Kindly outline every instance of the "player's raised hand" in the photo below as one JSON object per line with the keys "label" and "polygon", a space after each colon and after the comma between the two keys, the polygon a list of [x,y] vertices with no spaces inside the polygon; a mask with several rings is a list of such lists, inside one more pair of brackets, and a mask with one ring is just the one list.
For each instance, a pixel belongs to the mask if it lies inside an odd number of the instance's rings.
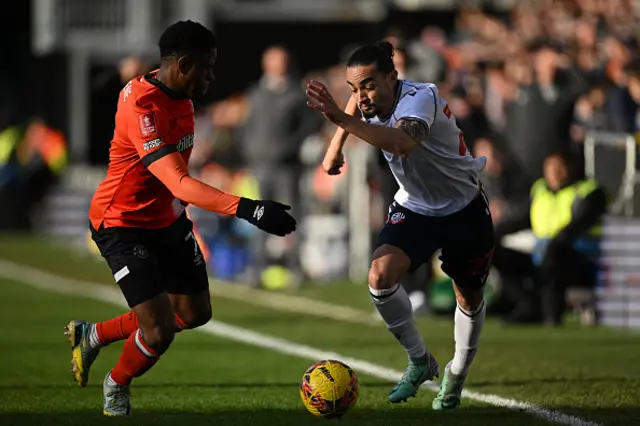
{"label": "player's raised hand", "polygon": [[260,229],[273,235],[282,236],[288,235],[296,230],[296,220],[287,212],[292,207],[275,201],[267,200],[252,200],[245,198],[241,198],[237,208],[236,216],[247,221]]}
{"label": "player's raised hand", "polygon": [[324,84],[316,80],[311,80],[307,87],[305,92],[308,98],[307,106],[321,112],[332,122],[337,123],[344,120],[346,114],[340,109]]}

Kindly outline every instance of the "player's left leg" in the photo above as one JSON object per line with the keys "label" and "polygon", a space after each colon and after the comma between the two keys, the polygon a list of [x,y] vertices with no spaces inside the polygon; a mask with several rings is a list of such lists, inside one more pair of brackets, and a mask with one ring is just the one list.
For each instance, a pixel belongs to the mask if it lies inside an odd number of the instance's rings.
{"label": "player's left leg", "polygon": [[454,317],[454,327],[455,349],[454,358],[445,368],[440,390],[433,402],[432,407],[437,410],[458,408],[460,401],[462,389],[470,367],[476,354],[485,317],[484,286],[489,272],[493,250],[493,226],[488,208],[484,207],[486,201],[481,196],[461,212],[451,217],[449,229],[452,235],[448,239],[449,244],[442,249],[442,269],[453,279],[457,305]]}
{"label": "player's left leg", "polygon": [[212,316],[212,312],[210,300],[210,294],[208,288],[197,293],[189,294],[171,294],[169,295],[176,312],[176,320],[181,322],[178,325],[180,330],[193,329],[208,323]]}
{"label": "player's left leg", "polygon": [[164,279],[164,289],[169,295],[174,309],[178,330],[192,329],[206,324],[211,318],[212,312],[209,289],[208,277],[205,260],[200,247],[193,232],[193,226],[190,220],[185,217],[178,219],[175,230],[176,238],[171,238],[171,240],[159,254],[162,264],[161,268]]}

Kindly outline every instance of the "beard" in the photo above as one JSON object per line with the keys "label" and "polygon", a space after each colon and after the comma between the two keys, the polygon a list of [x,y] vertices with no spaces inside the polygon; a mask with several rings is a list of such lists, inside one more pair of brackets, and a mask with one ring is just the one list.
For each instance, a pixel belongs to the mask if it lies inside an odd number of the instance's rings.
{"label": "beard", "polygon": [[374,107],[370,106],[370,109],[366,110],[364,110],[360,109],[361,112],[364,118],[370,119],[375,117],[377,115],[377,111]]}

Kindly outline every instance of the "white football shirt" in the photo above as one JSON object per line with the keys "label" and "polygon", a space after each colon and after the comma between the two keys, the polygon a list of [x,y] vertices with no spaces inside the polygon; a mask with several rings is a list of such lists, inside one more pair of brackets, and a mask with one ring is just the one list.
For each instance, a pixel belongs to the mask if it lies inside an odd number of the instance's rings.
{"label": "white football shirt", "polygon": [[395,199],[398,204],[416,213],[429,216],[446,216],[461,210],[469,204],[478,193],[478,175],[486,165],[486,157],[473,158],[467,149],[462,133],[457,126],[455,117],[451,113],[445,100],[440,97],[437,87],[433,84],[419,83],[399,79],[395,104],[390,114],[386,117],[376,117],[366,120],[371,124],[395,128],[400,120],[420,120],[428,129],[428,135],[418,146],[410,150],[406,158],[402,158],[385,151],[383,153],[399,186]]}

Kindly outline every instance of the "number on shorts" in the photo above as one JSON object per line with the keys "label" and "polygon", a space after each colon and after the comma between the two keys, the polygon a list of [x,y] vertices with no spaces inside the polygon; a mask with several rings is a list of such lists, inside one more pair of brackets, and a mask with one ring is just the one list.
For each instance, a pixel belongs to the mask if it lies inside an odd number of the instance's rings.
{"label": "number on shorts", "polygon": [[185,238],[185,241],[192,239],[194,247],[194,257],[196,257],[200,254],[199,252],[199,248],[198,243],[193,232],[189,232]]}

